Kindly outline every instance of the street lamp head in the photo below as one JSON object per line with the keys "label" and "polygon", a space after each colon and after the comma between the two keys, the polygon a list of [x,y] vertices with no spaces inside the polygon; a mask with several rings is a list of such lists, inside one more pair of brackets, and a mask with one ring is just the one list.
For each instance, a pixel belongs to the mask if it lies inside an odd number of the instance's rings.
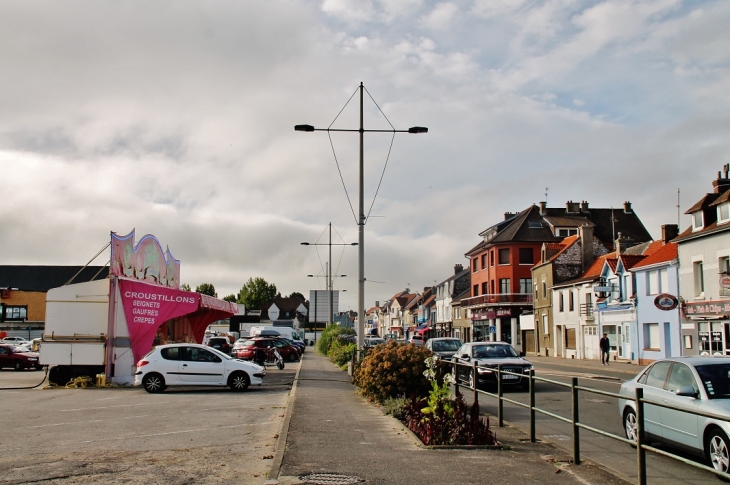
{"label": "street lamp head", "polygon": [[315,131],[315,129],[312,125],[308,125],[304,124],[305,125],[295,125],[295,131],[299,131],[310,132]]}
{"label": "street lamp head", "polygon": [[303,245],[310,245],[310,243],[306,242],[303,242],[299,244]]}
{"label": "street lamp head", "polygon": [[314,277],[314,275],[310,274],[306,275],[309,277]]}
{"label": "street lamp head", "polygon": [[[408,133],[412,133],[414,134],[421,133],[425,133],[429,132],[427,127],[423,127],[415,126],[417,127],[412,127],[408,129]],[[314,129],[313,126],[311,131],[315,130]]]}
{"label": "street lamp head", "polygon": [[356,246],[360,243],[351,243],[351,246]]}

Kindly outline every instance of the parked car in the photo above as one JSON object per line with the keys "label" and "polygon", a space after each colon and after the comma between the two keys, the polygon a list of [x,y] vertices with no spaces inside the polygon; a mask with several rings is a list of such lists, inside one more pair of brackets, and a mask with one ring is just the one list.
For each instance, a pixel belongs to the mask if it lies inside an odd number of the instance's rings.
{"label": "parked car", "polygon": [[218,350],[230,356],[232,347],[231,343],[228,337],[224,336],[212,336],[208,341],[206,345],[213,348]]}
{"label": "parked car", "polygon": [[239,360],[213,348],[198,344],[170,344],[157,346],[137,363],[134,386],[142,386],[149,393],[163,392],[169,386],[208,386],[229,387],[235,391],[244,391],[251,385],[261,385],[265,376],[265,369],[253,363]]}
{"label": "parked car", "polygon": [[386,340],[382,338],[378,337],[365,337],[364,340],[363,346],[366,348],[371,348],[376,346],[377,345],[386,343]]}
{"label": "parked car", "polygon": [[28,342],[28,340],[22,337],[14,336],[16,337],[6,337],[0,341],[1,342],[7,344],[21,344],[27,342]]}
{"label": "parked car", "polygon": [[[730,472],[730,422],[730,357],[709,357],[678,357],[659,360],[648,366],[634,378],[622,384],[619,393],[627,399],[619,399],[619,411],[627,439],[636,441],[636,405],[634,400],[637,387],[642,389],[645,400],[672,406],[673,409],[644,403],[644,429],[647,440],[662,443],[687,450],[707,460],[713,468],[726,473]],[[700,412],[713,414],[726,418],[722,420],[696,415],[691,412]]]}
{"label": "parked car", "polygon": [[464,344],[460,339],[451,337],[439,337],[437,338],[431,338],[427,340],[425,344],[426,348],[432,351],[437,358],[450,361],[455,353]]}
{"label": "parked car", "polygon": [[8,343],[9,344],[0,344],[0,369],[5,368],[12,368],[18,371],[25,369],[33,368],[39,371],[42,367],[39,360],[39,354],[36,352],[27,351],[16,345]]}
{"label": "parked car", "polygon": [[414,335],[407,340],[407,343],[417,346],[422,346],[424,345],[424,341],[422,336],[416,336]]}
{"label": "parked car", "polygon": [[[502,374],[502,384],[510,386],[520,386],[524,389],[529,388],[529,371],[533,369],[533,364],[520,356],[511,345],[505,342],[471,342],[463,345],[458,349],[452,358],[452,362],[459,365],[455,365],[456,378],[467,383],[471,388],[482,388],[497,385],[497,367],[501,365],[502,370],[516,374]],[[474,361],[478,367],[477,372],[478,376],[474,377],[473,366]]]}
{"label": "parked car", "polygon": [[281,337],[275,337],[282,341],[288,345],[295,347],[299,352],[299,356],[301,357],[305,350],[306,346],[303,341],[295,341],[283,336],[279,336]]}
{"label": "parked car", "polygon": [[275,347],[285,361],[295,361],[299,359],[299,355],[298,351],[295,347],[288,345],[283,341],[278,338],[272,337],[256,337],[247,340],[238,348],[236,358],[247,360],[255,360],[256,351],[260,349],[266,350]]}

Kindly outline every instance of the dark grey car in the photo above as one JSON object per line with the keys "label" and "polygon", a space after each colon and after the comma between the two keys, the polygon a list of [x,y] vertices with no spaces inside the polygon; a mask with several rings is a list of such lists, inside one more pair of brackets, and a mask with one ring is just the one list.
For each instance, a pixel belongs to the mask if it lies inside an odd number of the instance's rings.
{"label": "dark grey car", "polygon": [[450,337],[439,337],[435,338],[431,338],[427,340],[425,345],[427,349],[431,350],[439,359],[450,361],[455,353],[464,345],[461,339]]}
{"label": "dark grey car", "polygon": [[[511,345],[505,342],[474,342],[464,344],[456,353],[452,359],[455,365],[456,378],[472,387],[483,388],[497,385],[497,369],[500,364],[502,371],[518,374],[502,374],[502,384],[510,386],[520,386],[524,389],[529,388],[529,371],[533,368],[533,364],[520,356]],[[475,361],[477,365],[477,375],[475,379],[473,367]]]}

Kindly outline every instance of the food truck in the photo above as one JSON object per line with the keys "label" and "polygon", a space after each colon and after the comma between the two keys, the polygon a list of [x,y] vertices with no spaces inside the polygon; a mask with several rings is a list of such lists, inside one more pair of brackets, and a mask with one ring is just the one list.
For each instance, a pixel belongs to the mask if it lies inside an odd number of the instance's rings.
{"label": "food truck", "polygon": [[238,309],[236,304],[194,292],[180,290],[180,262],[173,257],[169,249],[163,252],[160,242],[153,235],[145,235],[134,245],[135,230],[122,237],[112,232],[109,278],[101,280],[67,285],[49,290],[46,299],[46,323],[40,354],[40,364],[49,366],[49,381],[62,386],[75,377],[84,376],[95,377],[103,374],[106,382],[122,385],[133,385],[136,363],[156,345],[177,342],[201,343],[208,325],[236,314]]}

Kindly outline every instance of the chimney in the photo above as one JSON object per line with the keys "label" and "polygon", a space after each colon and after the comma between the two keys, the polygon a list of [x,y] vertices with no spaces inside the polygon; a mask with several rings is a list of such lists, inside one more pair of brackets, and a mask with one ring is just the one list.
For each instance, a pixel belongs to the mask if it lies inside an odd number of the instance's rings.
{"label": "chimney", "polygon": [[504,220],[508,220],[515,215],[514,214],[514,213],[509,212],[505,212],[504,215]]}
{"label": "chimney", "polygon": [[629,201],[625,201],[624,204],[624,213],[632,213],[631,203]]}
{"label": "chimney", "polygon": [[622,246],[621,242],[622,240],[622,236],[621,232],[619,232],[615,241],[616,257],[617,258],[619,257],[622,251]]}
{"label": "chimney", "polygon": [[454,273],[455,275],[458,274],[463,271],[463,265],[461,264],[455,264],[454,269]]}
{"label": "chimney", "polygon": [[569,213],[576,213],[580,212],[580,204],[572,201],[568,201],[567,203],[566,201],[566,212]]}
{"label": "chimney", "polygon": [[375,301],[375,307],[379,307],[378,308],[380,307],[380,303],[379,301]]}
{"label": "chimney", "polygon": [[586,224],[579,227],[579,234],[581,246],[581,269],[585,271],[594,258],[593,249],[594,227]]}
{"label": "chimney", "polygon": [[670,241],[675,238],[679,235],[679,226],[676,224],[666,224],[661,226],[662,232],[662,244],[666,244]]}
{"label": "chimney", "polygon": [[718,194],[727,191],[730,187],[730,178],[728,177],[730,168],[729,164],[725,164],[723,167],[723,173],[718,172],[718,176],[717,180],[713,181],[714,193]]}
{"label": "chimney", "polygon": [[581,211],[583,212],[587,212],[589,208],[589,205],[587,201],[582,201],[581,204]]}
{"label": "chimney", "polygon": [[545,201],[539,203],[539,212],[541,216],[545,216],[546,214],[547,202]]}

